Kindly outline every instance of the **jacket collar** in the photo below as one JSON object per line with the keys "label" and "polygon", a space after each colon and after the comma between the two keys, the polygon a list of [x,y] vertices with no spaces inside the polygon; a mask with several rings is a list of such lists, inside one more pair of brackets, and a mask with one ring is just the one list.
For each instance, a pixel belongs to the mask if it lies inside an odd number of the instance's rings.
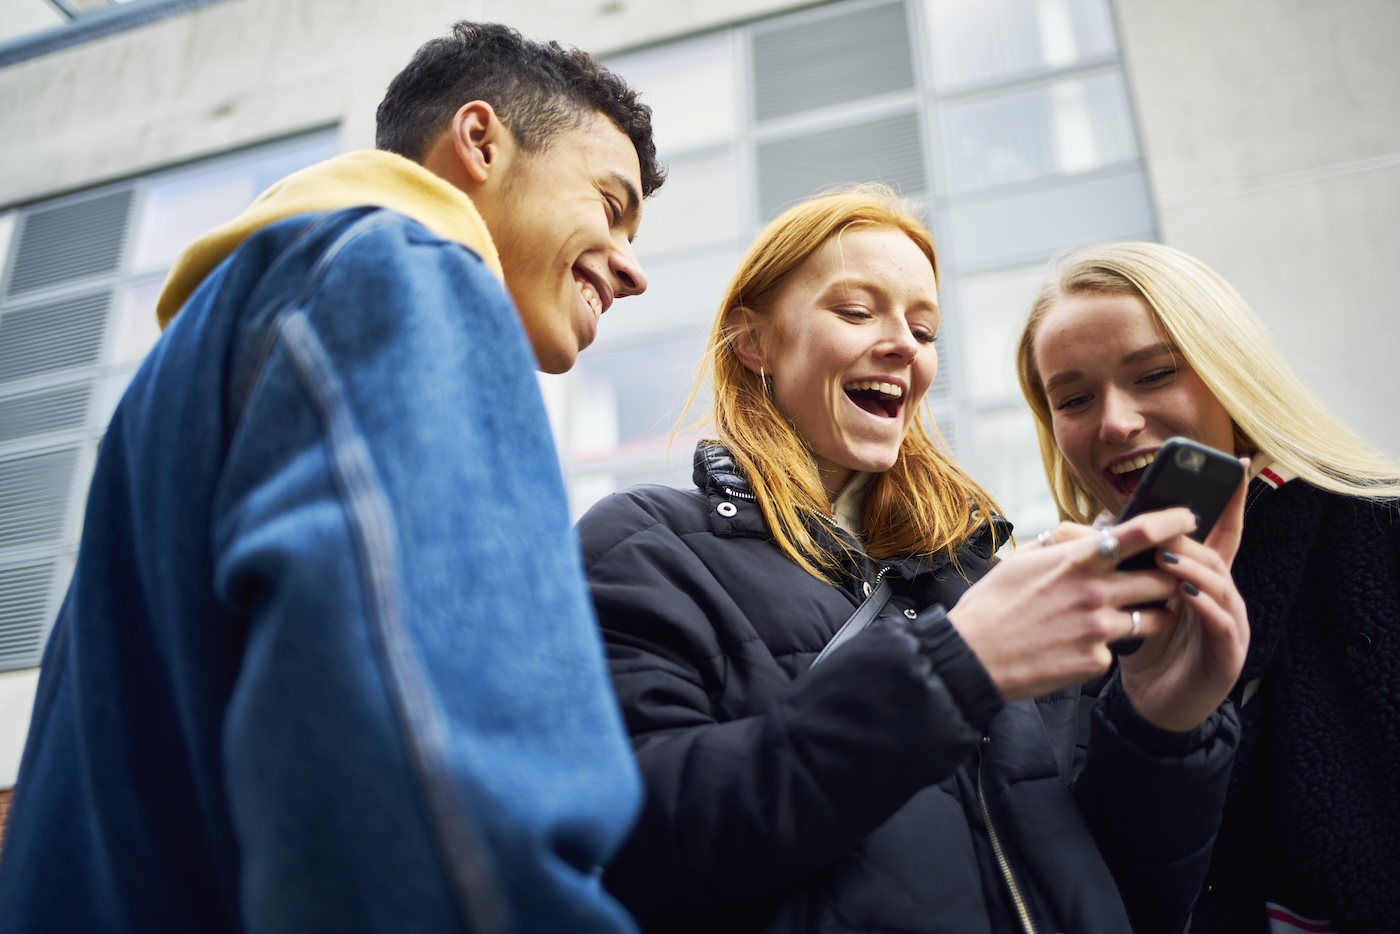
{"label": "jacket collar", "polygon": [[708,493],[737,493],[742,498],[753,498],[752,488],[729,449],[721,443],[713,441],[702,441],[697,444],[694,455],[692,480],[698,488]]}
{"label": "jacket collar", "polygon": [[[757,505],[751,485],[729,449],[718,441],[702,441],[697,444],[693,460],[693,483],[716,504],[711,513],[712,531],[721,536],[768,537],[767,526]],[[1000,516],[993,516],[991,520],[975,528],[957,549],[958,560],[978,559],[983,562],[990,561],[999,544],[1008,540],[1012,531],[1012,523]],[[910,579],[921,574],[940,571],[950,563],[952,557],[945,552],[934,555],[914,555],[883,561],[901,576]],[[847,534],[824,522],[822,532],[844,538]],[[730,503],[734,510],[721,507],[723,503]]]}

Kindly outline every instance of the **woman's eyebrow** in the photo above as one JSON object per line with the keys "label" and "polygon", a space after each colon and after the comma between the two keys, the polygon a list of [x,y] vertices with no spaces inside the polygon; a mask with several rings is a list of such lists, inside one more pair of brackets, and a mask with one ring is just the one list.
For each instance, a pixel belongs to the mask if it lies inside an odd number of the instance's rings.
{"label": "woman's eyebrow", "polygon": [[1120,362],[1124,364],[1135,364],[1165,354],[1174,355],[1178,352],[1174,346],[1166,342],[1161,342],[1138,349],[1124,356]]}
{"label": "woman's eyebrow", "polygon": [[[1131,352],[1123,356],[1120,361],[1120,365],[1133,365],[1165,354],[1174,355],[1178,352],[1174,346],[1166,342],[1159,342]],[[1079,370],[1070,370],[1056,374],[1044,382],[1043,387],[1044,392],[1048,393],[1062,384],[1072,382],[1083,377],[1083,372]]]}
{"label": "woman's eyebrow", "polygon": [[[858,290],[885,295],[889,295],[891,291],[877,280],[851,275],[847,275],[829,282],[823,290],[824,293],[840,290]],[[936,299],[926,302],[921,300],[916,304],[921,307],[926,307],[936,312],[942,311]]]}

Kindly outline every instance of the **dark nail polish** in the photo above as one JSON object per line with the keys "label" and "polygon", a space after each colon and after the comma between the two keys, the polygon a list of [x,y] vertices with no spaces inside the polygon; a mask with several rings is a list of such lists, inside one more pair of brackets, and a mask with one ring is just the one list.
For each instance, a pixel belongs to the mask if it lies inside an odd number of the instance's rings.
{"label": "dark nail polish", "polygon": [[1179,556],[1173,553],[1165,551],[1160,552],[1163,562],[1170,564],[1178,564],[1180,560]]}
{"label": "dark nail polish", "polygon": [[1191,582],[1188,581],[1183,583],[1182,588],[1189,596],[1197,596],[1200,592],[1198,588]]}

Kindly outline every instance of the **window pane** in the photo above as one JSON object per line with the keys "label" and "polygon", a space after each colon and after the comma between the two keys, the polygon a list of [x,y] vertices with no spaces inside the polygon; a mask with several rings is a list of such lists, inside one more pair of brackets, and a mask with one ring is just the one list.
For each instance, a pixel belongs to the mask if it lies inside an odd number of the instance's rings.
{"label": "window pane", "polygon": [[313,136],[193,167],[152,177],[142,206],[133,259],[134,273],[166,270],[185,247],[198,237],[238,215],[258,194],[285,175],[335,154],[335,141],[333,133],[320,133]]}
{"label": "window pane", "polygon": [[848,10],[786,19],[754,29],[752,44],[754,116],[758,122],[912,88],[915,84],[908,15],[903,2],[871,6],[863,4]]}
{"label": "window pane", "polygon": [[1020,393],[1015,374],[1015,339],[1017,330],[1035,294],[1046,274],[1045,267],[1036,266],[1003,273],[961,279],[958,288],[957,316],[965,336],[961,346],[961,358],[970,397],[975,402],[1019,400]]}
{"label": "window pane", "polygon": [[1039,531],[1054,526],[1058,519],[1044,474],[1032,417],[1025,408],[983,413],[976,418],[977,463],[970,471],[975,479],[989,490],[1007,517],[1015,524],[1018,538],[1023,543]]}
{"label": "window pane", "polygon": [[163,283],[162,279],[149,279],[129,286],[119,292],[119,312],[113,344],[111,362],[116,363],[134,362],[142,359],[161,335],[154,309]]}
{"label": "window pane", "polygon": [[738,240],[718,246],[670,252],[663,259],[654,260],[642,254],[649,287],[643,294],[617,301],[602,318],[597,342],[586,356],[599,355],[620,344],[660,334],[669,339],[681,331],[700,337],[707,335],[727,283],[737,266],[740,256]]}
{"label": "window pane", "polygon": [[654,139],[663,158],[682,150],[729,140],[736,135],[738,122],[736,81],[732,33],[724,32],[608,59],[606,64],[641,92],[641,99],[653,108]]}
{"label": "window pane", "polygon": [[932,41],[935,82],[942,89],[1064,66],[1112,53],[1117,49],[1107,0],[926,0]]}
{"label": "window pane", "polygon": [[740,224],[737,166],[732,147],[727,147],[670,160],[668,178],[664,186],[645,204],[636,244],[638,254],[645,261],[649,256],[675,249],[735,239],[739,236]]}
{"label": "window pane", "polygon": [[1128,102],[1121,75],[1112,73],[944,107],[942,117],[951,192],[957,193],[1056,175],[1076,174],[1136,158],[1137,150]]}
{"label": "window pane", "polygon": [[703,346],[700,340],[687,338],[581,357],[573,372],[568,409],[568,449],[572,458],[617,457],[631,452],[663,446],[678,418],[697,371]]}
{"label": "window pane", "polygon": [[1142,171],[1136,171],[955,207],[948,212],[957,261],[964,270],[970,267],[1025,265],[1044,261],[1063,248],[1093,240],[1116,239],[1155,239],[1152,208]]}
{"label": "window pane", "polygon": [[757,157],[760,218],[768,220],[782,210],[833,186],[870,181],[886,182],[904,197],[914,197],[926,191],[925,158],[918,116],[914,111],[879,117],[859,124],[846,124],[838,132],[828,125],[799,136],[772,139],[758,144]]}
{"label": "window pane", "polygon": [[[17,212],[11,212],[0,215],[0,280],[2,280],[5,269],[5,258],[9,256],[9,249],[18,216]],[[0,281],[1,286],[4,281]]]}

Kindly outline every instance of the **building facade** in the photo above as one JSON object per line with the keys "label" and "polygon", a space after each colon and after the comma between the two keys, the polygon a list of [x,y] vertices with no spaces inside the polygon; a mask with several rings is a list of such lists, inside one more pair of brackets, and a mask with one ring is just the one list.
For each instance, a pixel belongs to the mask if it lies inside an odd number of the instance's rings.
{"label": "building facade", "polygon": [[1015,386],[1010,338],[1051,257],[1091,239],[1157,238],[1200,256],[1232,281],[1261,314],[1307,381],[1351,426],[1392,455],[1400,455],[1400,425],[1382,376],[1400,349],[1391,296],[1400,293],[1400,196],[1399,7],[1390,0],[931,0],[504,2],[497,0],[139,0],[103,6],[66,24],[15,0],[0,17],[0,788],[13,782],[41,650],[75,557],[87,480],[108,417],[156,334],[151,308],[164,273],[183,244],[241,210],[269,182],[313,160],[373,144],[373,114],[387,82],[419,45],[458,18],[497,20],[595,52],[642,90],[655,108],[658,145],[672,177],[646,209],[637,248],[652,283],[646,295],[616,305],[572,374],[542,378],[575,510],[636,481],[687,483],[692,426],[676,430],[717,300],[748,239],[783,206],[835,184],[884,180],[923,208],[942,251],[944,323],[930,407],[951,448],[1029,534],[1054,521],[1029,419]]}

